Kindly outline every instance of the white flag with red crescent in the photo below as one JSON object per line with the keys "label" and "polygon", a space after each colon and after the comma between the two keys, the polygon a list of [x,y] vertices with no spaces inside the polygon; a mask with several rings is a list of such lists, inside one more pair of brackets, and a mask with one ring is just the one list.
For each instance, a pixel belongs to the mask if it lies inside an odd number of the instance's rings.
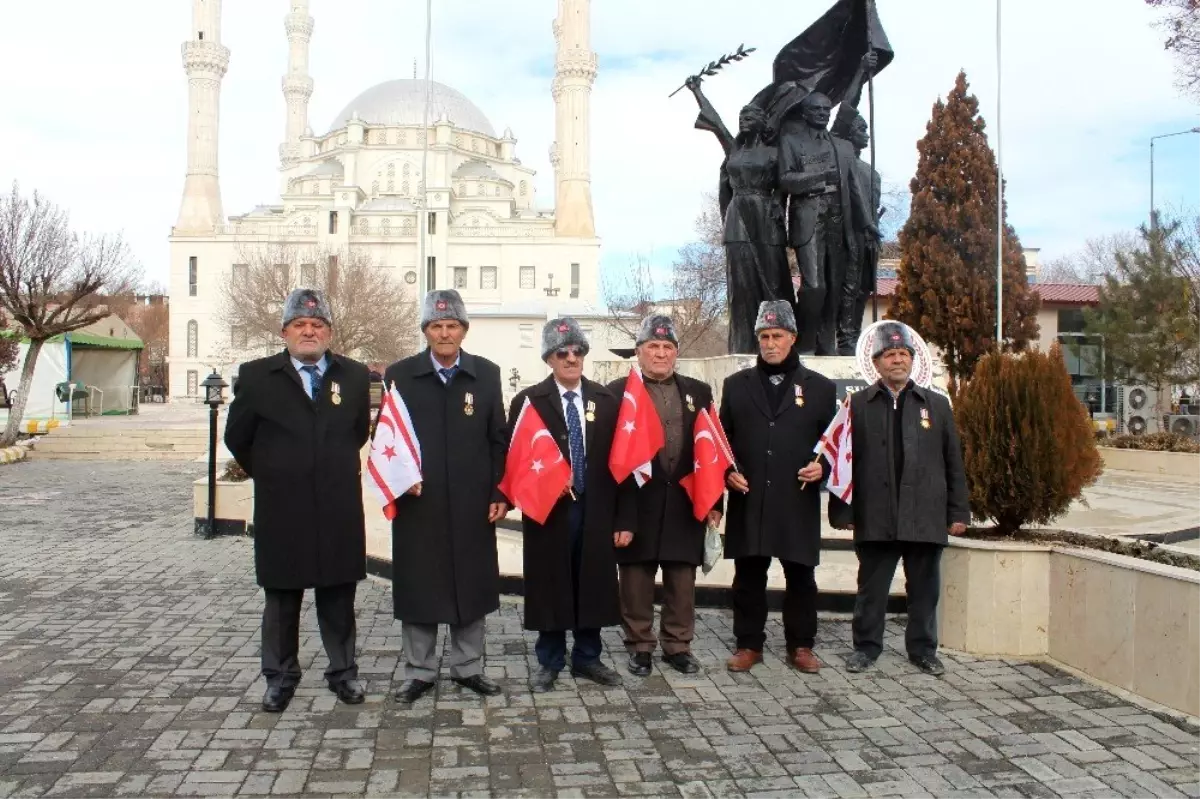
{"label": "white flag with red crescent", "polygon": [[380,500],[384,516],[390,520],[395,516],[394,502],[412,487],[422,481],[421,450],[409,412],[402,397],[393,383],[383,395],[381,409],[371,447],[367,465],[372,485]]}

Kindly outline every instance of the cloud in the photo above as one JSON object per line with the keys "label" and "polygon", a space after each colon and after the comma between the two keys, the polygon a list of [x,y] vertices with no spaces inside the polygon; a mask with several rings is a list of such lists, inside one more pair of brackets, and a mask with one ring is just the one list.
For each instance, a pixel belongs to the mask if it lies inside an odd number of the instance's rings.
{"label": "cloud", "polygon": [[[185,165],[187,86],[179,49],[190,30],[190,4],[157,0],[124,0],[115,25],[110,4],[72,3],[68,26],[58,3],[23,3],[6,10],[0,34],[0,93],[6,101],[0,132],[8,157],[0,167],[0,182],[17,179],[69,208],[81,228],[125,231],[151,277],[166,279],[167,236],[177,213]],[[1087,237],[1132,227],[1144,219],[1149,207],[1148,136],[1196,126],[1198,109],[1176,95],[1171,64],[1144,4],[1118,0],[1004,1],[1003,143],[1010,218],[1026,246],[1041,246],[1045,258],[1075,248]],[[712,135],[694,129],[695,105],[688,93],[666,96],[702,64],[744,43],[759,51],[705,82],[708,95],[727,120],[769,80],[772,55],[819,14],[822,5],[742,0],[734,8],[714,0],[595,0],[592,5],[593,48],[599,53],[600,70],[593,94],[591,170],[598,229],[604,241],[604,264],[618,268],[641,252],[659,266],[691,238],[702,195],[714,187],[721,151]],[[543,205],[553,201],[548,151],[555,132],[552,100],[554,0],[500,3],[434,2],[434,78],[462,91],[501,129],[513,127],[521,160],[539,171],[535,188]],[[996,89],[994,4],[949,0],[878,0],[879,9],[897,56],[876,84],[877,160],[886,181],[904,184],[911,176],[932,103],[950,89],[958,69],[965,67],[995,145]],[[221,92],[220,172],[225,212],[232,215],[279,197],[278,147],[285,127],[280,82],[288,61],[283,19],[287,2],[225,2],[221,38],[233,55]],[[424,64],[424,3],[383,0],[311,0],[315,25],[310,66],[316,88],[309,107],[311,127],[321,133],[350,100],[377,82],[411,75]],[[1200,136],[1161,140],[1156,148],[1156,194],[1160,206],[1200,206]]]}

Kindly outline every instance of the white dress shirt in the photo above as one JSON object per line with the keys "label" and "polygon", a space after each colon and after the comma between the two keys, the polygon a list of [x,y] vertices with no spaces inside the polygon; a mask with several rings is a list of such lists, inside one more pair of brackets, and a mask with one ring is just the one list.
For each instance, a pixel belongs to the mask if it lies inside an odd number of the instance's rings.
{"label": "white dress shirt", "polygon": [[567,389],[555,380],[563,407],[564,421],[568,418],[567,413],[568,401],[564,394],[568,391],[574,391],[576,395],[573,402],[577,410],[582,432],[584,436],[584,448],[586,454],[586,427],[587,423],[582,395],[582,381],[575,389]]}
{"label": "white dress shirt", "polygon": [[[308,365],[294,357],[291,357],[292,364],[299,374],[305,389],[311,400],[313,397],[313,388],[311,375],[303,369]],[[327,356],[322,356],[321,360],[314,365],[317,367],[317,376],[322,379],[328,367],[328,361]]]}
{"label": "white dress shirt", "polygon": [[460,367],[461,357],[461,350],[456,357],[455,362],[449,367],[447,367],[437,360],[437,359],[430,350],[430,357],[434,367],[435,371],[441,381],[445,384],[447,383],[447,378],[439,371],[444,368],[452,368],[456,369]]}

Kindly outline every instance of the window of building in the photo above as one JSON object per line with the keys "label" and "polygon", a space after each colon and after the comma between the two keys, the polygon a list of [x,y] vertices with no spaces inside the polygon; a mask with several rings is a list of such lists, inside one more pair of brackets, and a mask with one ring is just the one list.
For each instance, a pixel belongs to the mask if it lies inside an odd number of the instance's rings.
{"label": "window of building", "polygon": [[435,235],[437,231],[437,212],[429,212],[428,217],[428,229],[427,231],[429,235]]}
{"label": "window of building", "polygon": [[187,357],[193,358],[198,356],[198,322],[195,320],[189,320],[187,324]]}
{"label": "window of building", "polygon": [[198,377],[198,371],[194,370],[187,370],[187,388],[186,390],[187,396],[196,396],[198,393],[199,382]]}
{"label": "window of building", "polygon": [[534,339],[534,326],[531,324],[521,324],[519,327],[519,339],[521,348],[532,348]]}
{"label": "window of building", "polygon": [[244,287],[249,279],[249,268],[248,264],[232,264],[232,281],[235,287]]}
{"label": "window of building", "polygon": [[497,267],[493,266],[483,266],[480,270],[480,288],[486,290],[495,290],[497,287]]}
{"label": "window of building", "polygon": [[236,349],[245,350],[248,346],[248,334],[244,326],[233,326],[231,329],[231,346]]}
{"label": "window of building", "polygon": [[1072,333],[1076,334],[1083,333],[1085,326],[1084,317],[1082,309],[1076,308],[1070,308],[1066,309],[1060,309],[1057,313],[1057,317],[1058,333]]}
{"label": "window of building", "polygon": [[521,266],[519,274],[519,287],[522,289],[532,289],[536,288],[536,284],[535,267],[531,266]]}
{"label": "window of building", "polygon": [[188,274],[189,296],[193,297],[197,296],[198,282],[198,261],[197,257],[193,256],[189,258]]}
{"label": "window of building", "polygon": [[570,298],[578,298],[580,293],[580,263],[571,263],[570,268],[570,278],[571,282],[570,293]]}
{"label": "window of building", "polygon": [[466,267],[453,267],[453,287],[457,290],[463,290],[467,289],[468,271]]}
{"label": "window of building", "polygon": [[291,288],[290,277],[290,266],[287,264],[276,264],[275,268],[278,285],[288,292]]}
{"label": "window of building", "polygon": [[519,185],[519,193],[521,197],[525,197],[527,194],[528,186],[527,181],[521,181]]}
{"label": "window of building", "polygon": [[335,235],[338,231],[338,212],[332,210],[329,214],[329,228],[328,232]]}
{"label": "window of building", "polygon": [[432,290],[436,289],[436,256],[427,256],[426,270],[427,274],[426,286],[428,290]]}
{"label": "window of building", "polygon": [[300,282],[305,287],[315,287],[316,281],[315,264],[302,264],[300,268]]}

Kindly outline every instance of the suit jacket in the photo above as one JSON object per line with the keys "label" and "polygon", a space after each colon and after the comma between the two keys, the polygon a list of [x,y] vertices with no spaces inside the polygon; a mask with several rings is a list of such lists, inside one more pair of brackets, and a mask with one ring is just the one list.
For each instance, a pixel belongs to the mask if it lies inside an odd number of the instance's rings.
{"label": "suit jacket", "polygon": [[259,585],[272,589],[298,589],[339,585],[364,579],[366,562],[360,452],[368,437],[370,422],[367,366],[344,356],[328,353],[328,367],[322,378],[322,390],[314,402],[310,397],[286,350],[279,354],[242,364],[223,436],[227,447],[255,483],[254,540],[256,573]]}
{"label": "suit jacket", "polygon": [[[725,552],[725,558],[767,556],[812,566],[818,565],[820,553],[820,489],[815,483],[803,490],[796,473],[813,459],[813,449],[836,413],[836,391],[833,381],[801,365],[786,377],[788,387],[778,405],[771,406],[757,366],[742,370],[725,379],[720,416],[738,464],[750,487],[749,493],[729,491]],[[796,404],[796,387],[804,404]]]}
{"label": "suit jacket", "polygon": [[[581,391],[584,406],[595,402],[594,420],[584,423],[587,468],[583,495],[584,511],[577,584],[573,576],[571,537],[568,518],[572,501],[568,495],[559,499],[543,526],[525,516],[522,521],[526,629],[548,631],[598,628],[618,624],[621,620],[613,533],[620,531],[634,531],[636,540],[637,521],[636,486],[631,479],[618,486],[607,466],[620,403],[603,385],[583,378]],[[569,461],[570,455],[566,421],[556,381],[551,377],[517,394],[510,405],[509,434],[527,397]]]}
{"label": "suit jacket", "polygon": [[[779,152],[780,186],[788,195],[788,244],[793,247],[802,247],[808,244],[815,232],[819,210],[819,197],[810,195],[800,189],[812,190],[818,174],[811,163],[811,154],[817,143],[818,134],[830,135],[826,132],[814,130],[798,116],[786,121],[780,137]],[[839,198],[843,220],[843,233],[847,246],[851,246],[853,219],[850,183],[850,166],[851,162],[837,140],[830,136],[830,145],[833,150],[839,177]]]}

